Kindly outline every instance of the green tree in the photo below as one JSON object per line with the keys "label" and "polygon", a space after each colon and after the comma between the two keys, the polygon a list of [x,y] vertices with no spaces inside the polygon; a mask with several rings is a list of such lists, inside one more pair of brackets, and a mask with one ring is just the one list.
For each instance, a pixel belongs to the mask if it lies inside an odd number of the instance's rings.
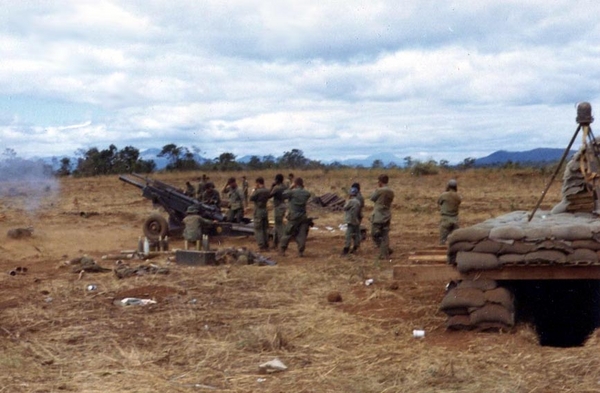
{"label": "green tree", "polygon": [[56,171],[56,175],[61,177],[68,176],[71,174],[71,162],[70,158],[66,157],[63,157],[60,161],[60,166],[58,170]]}
{"label": "green tree", "polygon": [[384,168],[384,166],[383,161],[379,159],[375,159],[372,163],[371,168],[374,169],[380,169]]}
{"label": "green tree", "polygon": [[224,152],[214,159],[215,162],[218,169],[222,171],[236,170],[241,169],[240,165],[236,161],[236,155],[230,152]]}
{"label": "green tree", "polygon": [[284,152],[283,156],[279,158],[278,163],[280,167],[284,168],[297,169],[301,169],[307,167],[309,163],[309,161],[304,155],[303,151],[298,149],[291,149],[293,150]]}

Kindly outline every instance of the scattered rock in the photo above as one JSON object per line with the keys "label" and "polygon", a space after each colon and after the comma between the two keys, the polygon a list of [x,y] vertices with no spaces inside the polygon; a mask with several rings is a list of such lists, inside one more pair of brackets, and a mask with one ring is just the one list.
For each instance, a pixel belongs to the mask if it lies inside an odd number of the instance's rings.
{"label": "scattered rock", "polygon": [[31,237],[33,233],[33,227],[29,227],[27,228],[13,228],[8,230],[7,235],[10,238],[16,239],[20,239],[24,238]]}
{"label": "scattered rock", "polygon": [[335,291],[331,292],[327,295],[327,301],[331,303],[342,302],[342,297],[340,293],[341,292]]}

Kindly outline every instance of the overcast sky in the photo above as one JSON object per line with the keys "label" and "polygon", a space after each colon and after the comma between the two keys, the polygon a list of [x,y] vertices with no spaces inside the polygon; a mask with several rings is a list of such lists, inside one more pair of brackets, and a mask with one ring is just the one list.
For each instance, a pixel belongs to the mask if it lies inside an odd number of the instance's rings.
{"label": "overcast sky", "polygon": [[381,151],[421,159],[460,161],[467,157],[481,157],[498,150],[522,151],[537,147],[565,148],[575,130],[576,103],[584,100],[600,106],[600,3],[596,0],[437,1],[410,0],[398,1],[227,0],[154,1],[17,1],[1,0],[0,5],[0,147],[13,149],[22,157],[70,155],[81,148],[133,145],[141,150],[170,143],[198,149],[204,157],[213,158],[226,151],[238,155],[276,155],[298,147],[310,158],[323,160],[364,157]]}

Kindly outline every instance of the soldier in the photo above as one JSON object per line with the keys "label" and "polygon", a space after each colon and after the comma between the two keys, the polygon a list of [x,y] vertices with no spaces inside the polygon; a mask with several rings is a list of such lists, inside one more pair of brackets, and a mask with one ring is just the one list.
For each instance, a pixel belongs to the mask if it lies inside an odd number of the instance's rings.
{"label": "soldier", "polygon": [[228,194],[229,205],[229,209],[227,214],[226,221],[238,223],[242,222],[244,213],[244,197],[240,189],[238,188],[236,180],[234,177],[229,178],[227,183],[223,190],[224,193]]}
{"label": "soldier", "polygon": [[293,173],[289,173],[288,176],[287,184],[287,188],[291,188],[294,184],[294,175]]}
{"label": "soldier", "polygon": [[357,193],[356,198],[360,203],[359,221],[362,222],[363,216],[362,210],[363,210],[365,204],[365,200],[360,191],[360,185],[357,181],[351,185],[351,189],[356,188],[357,189]]}
{"label": "soldier", "polygon": [[192,197],[192,198],[196,196],[196,190],[192,184],[188,181],[186,183],[186,189],[184,193],[187,196]]}
{"label": "soldier", "polygon": [[267,203],[271,193],[265,187],[264,178],[258,177],[256,181],[255,189],[249,199],[254,203],[254,225],[255,237],[260,250],[264,251],[268,250],[268,228],[269,224],[268,219]]}
{"label": "soldier", "polygon": [[249,189],[249,184],[247,180],[246,176],[242,176],[242,190],[244,198],[244,206],[248,207]]}
{"label": "soldier", "polygon": [[199,210],[197,206],[193,205],[188,207],[186,211],[186,217],[182,220],[185,226],[183,234],[184,239],[186,242],[186,250],[188,241],[195,242],[202,240],[202,233],[207,231],[202,229],[208,229],[217,222],[213,221],[204,218],[199,215]]}
{"label": "soldier", "polygon": [[309,223],[306,210],[307,203],[310,198],[310,193],[304,189],[303,178],[296,178],[291,188],[284,191],[282,195],[284,200],[289,200],[288,208],[287,223],[284,230],[284,233],[279,246],[280,250],[280,255],[284,255],[292,236],[295,236],[296,241],[298,248],[299,256],[302,257],[304,252]]}
{"label": "soldier", "polygon": [[458,220],[459,208],[461,202],[461,198],[457,191],[457,180],[451,179],[447,184],[446,191],[439,196],[437,203],[441,214],[440,229],[440,244],[442,245],[446,243],[447,238],[454,230],[459,228]]}
{"label": "soldier", "polygon": [[207,175],[205,174],[203,174],[198,186],[196,194],[196,198],[200,200],[202,197],[205,190],[206,185],[209,179]]}
{"label": "soldier", "polygon": [[[350,197],[343,208],[345,213],[344,220],[347,225],[345,240],[345,245],[341,254],[346,256],[349,252],[354,253],[359,249],[361,239],[360,228],[360,219],[361,209],[360,202],[357,197],[359,192],[357,188],[353,187],[350,190]],[[350,252],[350,247],[353,242],[354,246]]]}
{"label": "soldier", "polygon": [[372,238],[379,249],[380,250],[378,258],[381,259],[387,259],[392,252],[392,251],[389,247],[389,235],[391,219],[391,205],[394,198],[394,193],[388,186],[389,177],[383,174],[378,177],[378,187],[373,193],[369,199],[374,202],[374,208],[371,219],[372,226],[371,231]]}
{"label": "soldier", "polygon": [[274,213],[274,220],[275,224],[274,231],[274,246],[278,247],[279,243],[283,236],[284,226],[284,218],[286,210],[286,206],[285,202],[283,198],[283,193],[288,187],[284,183],[284,178],[282,174],[277,174],[275,177],[275,182],[271,185],[270,195],[273,199]]}
{"label": "soldier", "polygon": [[206,204],[215,206],[220,209],[221,205],[221,200],[220,193],[216,191],[214,183],[209,181],[205,184],[204,191],[201,197],[201,201]]}

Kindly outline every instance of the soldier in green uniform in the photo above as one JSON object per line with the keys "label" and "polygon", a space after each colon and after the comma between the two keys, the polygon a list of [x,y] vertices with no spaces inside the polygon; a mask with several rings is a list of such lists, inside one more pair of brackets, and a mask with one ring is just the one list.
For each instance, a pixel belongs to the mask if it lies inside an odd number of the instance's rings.
{"label": "soldier in green uniform", "polygon": [[201,199],[205,190],[206,185],[208,182],[208,178],[206,174],[203,174],[201,179],[198,185],[196,196],[197,199]]}
{"label": "soldier in green uniform", "polygon": [[304,187],[303,179],[299,177],[294,179],[294,183],[290,189],[284,191],[282,195],[284,200],[289,200],[288,207],[287,223],[285,227],[283,236],[279,245],[280,255],[284,256],[290,240],[294,235],[298,248],[299,256],[302,257],[305,249],[305,244],[309,226],[309,221],[307,216],[306,207],[308,201],[311,195]]}
{"label": "soldier in green uniform", "polygon": [[447,184],[446,191],[439,196],[438,200],[438,204],[441,216],[440,227],[440,244],[445,244],[450,233],[459,227],[458,221],[459,207],[461,203],[461,198],[457,191],[457,180],[451,179]]}
{"label": "soldier in green uniform", "polygon": [[270,194],[269,190],[265,189],[264,178],[259,176],[256,180],[255,189],[249,199],[254,203],[254,227],[255,237],[260,250],[264,251],[268,250],[268,225],[269,227],[267,205]]}
{"label": "soldier in green uniform", "polygon": [[357,193],[356,198],[360,203],[359,221],[362,222],[363,216],[362,210],[363,210],[365,204],[365,200],[360,191],[360,185],[357,181],[351,185],[351,189],[356,188],[357,189]]}
{"label": "soldier in green uniform", "polygon": [[238,223],[242,222],[244,213],[244,197],[240,189],[238,188],[236,180],[234,177],[229,178],[227,183],[223,190],[224,193],[228,195],[229,205],[229,209],[227,214],[226,221]]}
{"label": "soldier in green uniform", "polygon": [[275,177],[275,182],[272,184],[270,192],[270,197],[273,198],[274,214],[274,220],[275,224],[274,229],[274,246],[277,248],[283,236],[284,226],[284,218],[287,208],[283,197],[283,193],[288,187],[284,183],[284,178],[282,174],[277,174]]}
{"label": "soldier in green uniform", "polygon": [[[359,249],[361,239],[360,228],[360,219],[361,209],[360,202],[357,197],[359,192],[357,188],[353,187],[350,190],[350,197],[343,207],[344,213],[344,220],[347,226],[345,238],[345,244],[341,255],[347,255],[349,252],[354,253]],[[353,249],[349,249],[353,242]]]}
{"label": "soldier in green uniform", "polygon": [[206,204],[215,206],[220,209],[221,205],[221,198],[219,192],[215,188],[214,183],[210,181],[206,183],[203,194],[202,193],[201,201]]}
{"label": "soldier in green uniform", "polygon": [[194,198],[196,195],[196,190],[192,184],[188,181],[186,183],[186,189],[184,193],[187,196]]}
{"label": "soldier in green uniform", "polygon": [[183,234],[184,240],[193,242],[200,241],[202,237],[203,229],[208,229],[217,222],[213,221],[204,218],[199,215],[199,210],[197,206],[193,205],[188,207],[186,211],[186,217],[182,220],[185,226]]}
{"label": "soldier in green uniform", "polygon": [[247,180],[246,176],[242,176],[242,191],[244,198],[244,206],[247,207],[248,207],[249,189],[249,184]]}
{"label": "soldier in green uniform", "polygon": [[389,235],[391,219],[391,207],[394,197],[394,193],[388,186],[389,177],[383,174],[378,177],[378,187],[373,193],[369,199],[374,202],[374,208],[371,219],[372,226],[371,231],[372,238],[379,249],[379,259],[387,259],[392,251],[389,247]]}

